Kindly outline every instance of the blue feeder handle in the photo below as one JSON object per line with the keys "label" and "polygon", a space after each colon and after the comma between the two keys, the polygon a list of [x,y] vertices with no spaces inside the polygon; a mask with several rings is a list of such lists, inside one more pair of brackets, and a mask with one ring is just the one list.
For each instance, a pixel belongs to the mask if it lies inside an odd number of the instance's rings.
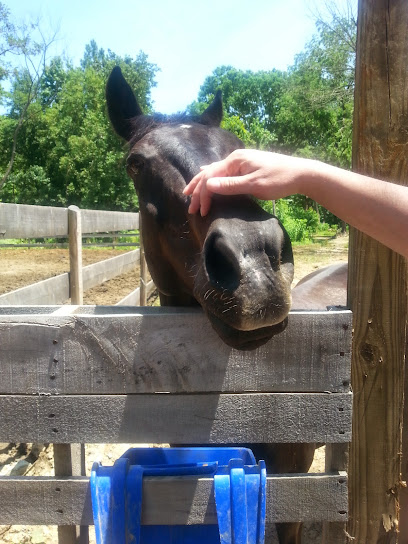
{"label": "blue feeder handle", "polygon": [[220,537],[220,544],[263,544],[265,532],[266,498],[266,467],[264,461],[260,461],[257,466],[246,466],[241,459],[231,459],[227,467],[220,467],[214,477],[214,489]]}

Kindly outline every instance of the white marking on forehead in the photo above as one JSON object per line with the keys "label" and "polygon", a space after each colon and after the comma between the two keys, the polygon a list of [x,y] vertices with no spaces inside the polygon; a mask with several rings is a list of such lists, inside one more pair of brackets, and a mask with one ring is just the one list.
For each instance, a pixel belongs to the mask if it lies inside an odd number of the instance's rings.
{"label": "white marking on forehead", "polygon": [[179,126],[181,127],[179,128],[184,128],[188,129],[193,127],[191,125],[183,124]]}

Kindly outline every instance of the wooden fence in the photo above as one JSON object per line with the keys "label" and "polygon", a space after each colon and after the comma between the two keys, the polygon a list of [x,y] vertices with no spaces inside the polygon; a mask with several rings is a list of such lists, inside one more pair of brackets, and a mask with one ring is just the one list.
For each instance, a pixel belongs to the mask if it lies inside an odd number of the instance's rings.
{"label": "wooden fence", "polygon": [[[0,239],[27,238],[42,238],[60,236],[69,237],[70,272],[62,274],[20,289],[0,295],[0,305],[22,305],[60,304],[71,298],[71,304],[83,304],[83,292],[114,277],[134,269],[137,264],[141,262],[141,248],[123,254],[82,268],[82,235],[122,231],[139,229],[139,214],[135,213],[92,210],[80,210],[76,207],[65,208],[11,204],[2,203],[0,207]],[[147,282],[146,267],[141,265],[141,285],[118,303],[118,305],[137,305],[144,302],[154,287],[153,282]]]}
{"label": "wooden fence", "polygon": [[[267,475],[267,527],[270,532],[275,521],[325,521],[325,543],[346,543],[344,525],[348,515],[346,448],[351,436],[352,396],[350,391],[351,313],[347,311],[325,312],[291,312],[287,330],[254,352],[240,352],[227,347],[214,332],[201,310],[151,308],[50,306],[38,308],[9,306],[0,308],[0,441],[50,442],[64,444],[75,442],[127,443],[176,443],[321,442],[327,444],[326,472],[321,474]],[[0,524],[56,524],[61,526],[92,524],[89,481],[86,477],[23,477],[0,477]],[[144,485],[142,524],[213,523],[215,518],[212,479],[184,477],[147,479]]]}

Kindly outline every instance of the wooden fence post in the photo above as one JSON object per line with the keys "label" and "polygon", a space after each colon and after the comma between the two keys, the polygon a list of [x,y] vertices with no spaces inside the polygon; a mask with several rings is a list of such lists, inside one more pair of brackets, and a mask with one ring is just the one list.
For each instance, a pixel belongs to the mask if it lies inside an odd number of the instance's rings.
{"label": "wooden fence post", "polygon": [[[85,475],[85,448],[84,444],[54,444],[54,468],[55,476],[66,476],[64,477]],[[58,544],[88,544],[89,540],[89,526],[61,525],[58,528]]]}
{"label": "wooden fence post", "polygon": [[83,289],[82,266],[82,235],[81,216],[79,208],[76,206],[70,206],[68,209],[68,221],[69,243],[70,271],[70,292],[71,304],[83,305]]}
{"label": "wooden fence post", "polygon": [[[82,262],[82,233],[81,214],[80,209],[76,206],[70,206],[68,209],[68,225],[70,269],[69,279],[71,304],[83,305],[83,285]],[[55,476],[85,475],[85,444],[54,444],[54,452]],[[78,530],[76,526],[60,526],[58,529],[58,538],[59,544],[75,544],[77,541],[77,536]],[[85,544],[89,539],[89,534],[88,527],[81,527],[79,530],[79,536],[81,544]]]}
{"label": "wooden fence post", "polygon": [[140,255],[140,306],[147,306],[147,282],[148,284],[147,275],[147,266],[144,249],[142,231],[143,233],[142,219],[139,213],[139,233]]}
{"label": "wooden fence post", "polygon": [[[353,424],[353,438],[350,453],[350,517],[348,531],[353,542],[364,544],[407,542],[398,535],[399,502],[401,486],[401,437],[404,399],[405,343],[407,312],[407,272],[405,259],[355,229],[351,229],[349,269],[349,306],[353,309],[354,333],[352,364],[352,383],[354,395]],[[404,0],[360,0],[358,18],[358,37],[353,144],[353,169],[360,173],[402,184],[408,185],[408,145],[407,130],[408,72],[407,68],[408,48],[408,3]],[[401,514],[401,519],[408,514]]]}

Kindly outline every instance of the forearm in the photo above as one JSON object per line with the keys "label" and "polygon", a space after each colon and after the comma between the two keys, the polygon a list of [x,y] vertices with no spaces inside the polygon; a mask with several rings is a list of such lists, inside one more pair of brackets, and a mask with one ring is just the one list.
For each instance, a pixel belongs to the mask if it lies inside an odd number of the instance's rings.
{"label": "forearm", "polygon": [[325,164],[312,161],[314,163],[308,174],[303,177],[301,184],[301,192],[308,195],[341,219],[408,258],[408,187],[397,185],[339,169]]}

